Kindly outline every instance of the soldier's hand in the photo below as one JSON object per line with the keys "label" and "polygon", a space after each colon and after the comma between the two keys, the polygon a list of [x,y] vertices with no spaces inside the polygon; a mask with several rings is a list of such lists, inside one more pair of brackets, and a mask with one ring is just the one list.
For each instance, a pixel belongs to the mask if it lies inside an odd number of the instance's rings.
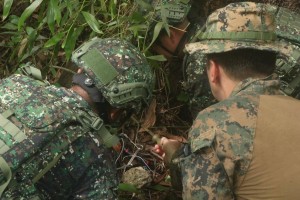
{"label": "soldier's hand", "polygon": [[181,147],[182,143],[176,140],[170,139],[165,138],[167,137],[162,137],[159,142],[159,143],[155,145],[154,150],[157,153],[163,157],[164,161],[167,166],[169,165],[174,154],[177,150]]}

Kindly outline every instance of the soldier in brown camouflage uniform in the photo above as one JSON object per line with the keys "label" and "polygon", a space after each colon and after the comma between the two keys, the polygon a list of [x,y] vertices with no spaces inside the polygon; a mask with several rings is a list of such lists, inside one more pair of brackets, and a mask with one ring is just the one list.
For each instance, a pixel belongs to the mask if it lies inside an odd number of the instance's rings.
{"label": "soldier in brown camouflage uniform", "polygon": [[[113,199],[117,199],[118,179],[115,164],[114,153],[111,148],[118,143],[118,137],[112,134],[109,127],[118,128],[120,117],[140,110],[142,105],[149,103],[153,89],[154,79],[151,69],[144,56],[132,45],[125,41],[117,39],[104,39],[94,38],[83,45],[73,52],[72,59],[81,69],[73,78],[73,85],[71,89],[47,85],[35,79],[19,74],[0,80],[0,93],[0,165],[1,199]],[[119,112],[111,112],[116,109]]]}
{"label": "soldier in brown camouflage uniform", "polygon": [[[300,64],[300,23],[299,25],[300,15],[295,11],[300,10],[300,3],[295,1],[286,2],[274,0],[266,0],[264,1],[257,1],[264,3],[272,3],[272,6],[276,6],[276,29],[275,31],[279,40],[283,40],[289,42],[293,49],[288,55],[284,55],[277,58],[275,73],[279,75],[282,82],[281,86],[281,90],[286,94],[300,99],[300,74],[298,69]],[[195,117],[199,111],[216,102],[211,93],[207,88],[208,83],[205,74],[206,61],[205,55],[199,51],[188,54],[190,53],[185,54],[183,65],[183,69],[185,73],[183,84],[183,89],[190,95],[189,105],[193,117]],[[233,0],[223,1],[199,1],[195,0],[193,2],[191,10],[189,14],[192,18],[196,19],[195,23],[199,23],[196,16],[204,18],[216,8],[222,7],[226,5],[230,2],[238,2]],[[190,42],[194,42],[198,40],[197,37],[203,30],[199,29],[195,34],[195,37],[192,38]]]}
{"label": "soldier in brown camouflage uniform", "polygon": [[[207,63],[206,71],[212,93],[219,102],[205,109],[198,114],[189,133],[189,143],[181,144],[176,141],[162,138],[160,144],[165,156],[165,160],[172,170],[177,170],[181,175],[183,195],[183,199],[297,199],[300,194],[298,187],[300,183],[300,164],[298,142],[300,138],[300,126],[298,122],[299,117],[300,101],[284,95],[280,90],[280,80],[272,74],[275,70],[276,54],[283,54],[288,55],[293,48],[288,44],[276,39],[274,18],[275,8],[268,5],[250,2],[242,2],[231,4],[214,12],[207,18],[206,31],[199,36],[199,42],[187,44],[185,49],[189,53],[200,52],[206,55]],[[176,152],[174,148],[179,148]]]}

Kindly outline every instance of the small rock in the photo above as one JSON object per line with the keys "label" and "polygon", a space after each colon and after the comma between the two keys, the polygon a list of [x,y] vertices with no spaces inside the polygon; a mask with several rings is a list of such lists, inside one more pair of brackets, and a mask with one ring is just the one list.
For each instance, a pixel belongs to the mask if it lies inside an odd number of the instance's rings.
{"label": "small rock", "polygon": [[130,169],[125,172],[124,173],[122,179],[123,183],[131,184],[137,187],[138,188],[140,188],[149,183],[153,180],[152,179],[150,172],[141,167],[135,167]]}

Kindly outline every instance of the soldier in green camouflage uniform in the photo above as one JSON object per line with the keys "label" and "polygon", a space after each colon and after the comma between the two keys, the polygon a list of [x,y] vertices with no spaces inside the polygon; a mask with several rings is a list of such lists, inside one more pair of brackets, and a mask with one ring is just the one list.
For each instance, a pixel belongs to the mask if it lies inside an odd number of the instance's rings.
{"label": "soldier in green camouflage uniform", "polygon": [[[80,46],[72,55],[72,59],[81,69],[73,78],[73,85],[71,89],[47,85],[35,79],[19,74],[13,75],[0,81],[0,121],[1,181],[1,190],[4,182],[11,178],[0,199],[117,199],[118,178],[115,165],[114,152],[111,147],[118,143],[118,137],[110,133],[107,125],[121,125],[116,123],[118,117],[112,118],[110,109],[117,109],[125,113],[139,112],[142,105],[149,103],[154,83],[154,78],[150,68],[144,56],[133,46],[128,42],[117,39],[103,39],[95,38]],[[3,167],[3,163],[8,165],[12,173],[3,180],[3,175],[9,174]]]}
{"label": "soldier in green camouflage uniform", "polygon": [[[139,5],[141,14],[145,17],[150,24],[147,36],[149,44],[152,44],[150,48],[154,54],[163,55],[167,60],[167,62],[163,63],[166,67],[164,70],[164,76],[166,76],[168,84],[167,83],[168,95],[171,97],[168,103],[171,107],[175,107],[179,109],[178,115],[185,121],[191,123],[192,119],[187,106],[183,100],[185,100],[187,95],[183,94],[182,85],[183,75],[182,64],[184,55],[183,51],[185,43],[194,35],[196,30],[203,26],[205,20],[197,15],[193,11],[193,15],[189,15],[193,9],[191,6],[197,3],[193,0],[143,0],[142,2],[150,4],[147,6]],[[135,1],[140,4],[141,1]],[[162,25],[161,29],[158,28]],[[158,38],[153,38],[155,36]]]}
{"label": "soldier in green camouflage uniform", "polygon": [[206,55],[207,62],[206,67],[209,84],[213,95],[219,102],[205,109],[198,114],[189,133],[189,142],[181,146],[175,154],[173,147],[178,147],[179,142],[162,138],[160,144],[162,149],[165,153],[165,158],[172,170],[178,170],[182,177],[183,199],[296,199],[300,194],[298,187],[300,180],[300,164],[298,143],[300,126],[298,122],[300,105],[299,101],[283,94],[280,90],[280,80],[272,74],[275,70],[276,54],[289,55],[293,48],[287,43],[276,40],[274,17],[276,8],[268,5],[250,2],[242,2],[231,4],[214,12],[207,18],[206,31],[199,36],[199,42],[187,44],[186,49],[188,53],[200,52]]}

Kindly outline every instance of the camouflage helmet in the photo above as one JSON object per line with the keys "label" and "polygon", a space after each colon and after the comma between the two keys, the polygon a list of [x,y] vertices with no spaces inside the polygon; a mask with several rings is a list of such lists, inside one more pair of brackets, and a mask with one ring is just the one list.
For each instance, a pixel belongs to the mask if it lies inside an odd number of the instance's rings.
{"label": "camouflage helmet", "polygon": [[191,6],[191,4],[190,6],[191,0],[154,0],[153,2],[153,6],[155,10],[155,14],[157,19],[161,20],[165,18],[170,25],[175,25],[182,22],[186,18]]}
{"label": "camouflage helmet", "polygon": [[237,49],[243,49],[247,48],[280,52],[287,45],[278,41],[275,32],[276,25],[275,24],[275,15],[276,7],[267,4],[248,2],[238,2],[236,3],[232,3],[223,8],[217,10],[208,17],[206,24],[206,31],[197,33],[197,38],[199,42],[191,43],[186,45],[186,52],[192,53],[196,51],[200,51],[206,54],[224,52]]}
{"label": "camouflage helmet", "polygon": [[191,0],[140,0],[142,1],[137,1],[137,4],[139,4],[139,11],[144,14],[149,14],[149,13],[153,14],[153,19],[157,21],[164,21],[173,26],[180,23],[184,21],[184,20],[187,16],[191,7]]}
{"label": "camouflage helmet", "polygon": [[298,45],[300,45],[300,36],[299,38],[300,32],[300,14],[289,9],[281,7],[277,7],[276,15],[275,20],[276,18],[276,31],[275,31],[279,39],[282,39],[287,40]]}
{"label": "camouflage helmet", "polygon": [[154,85],[154,77],[151,68],[143,54],[135,47],[130,43],[124,40],[109,38],[101,39],[96,37],[83,44],[72,53],[72,61],[79,67],[83,68],[87,76],[92,79],[96,88],[100,91],[103,96],[113,107],[122,108],[130,108],[139,109],[143,102],[148,104],[151,98]]}

